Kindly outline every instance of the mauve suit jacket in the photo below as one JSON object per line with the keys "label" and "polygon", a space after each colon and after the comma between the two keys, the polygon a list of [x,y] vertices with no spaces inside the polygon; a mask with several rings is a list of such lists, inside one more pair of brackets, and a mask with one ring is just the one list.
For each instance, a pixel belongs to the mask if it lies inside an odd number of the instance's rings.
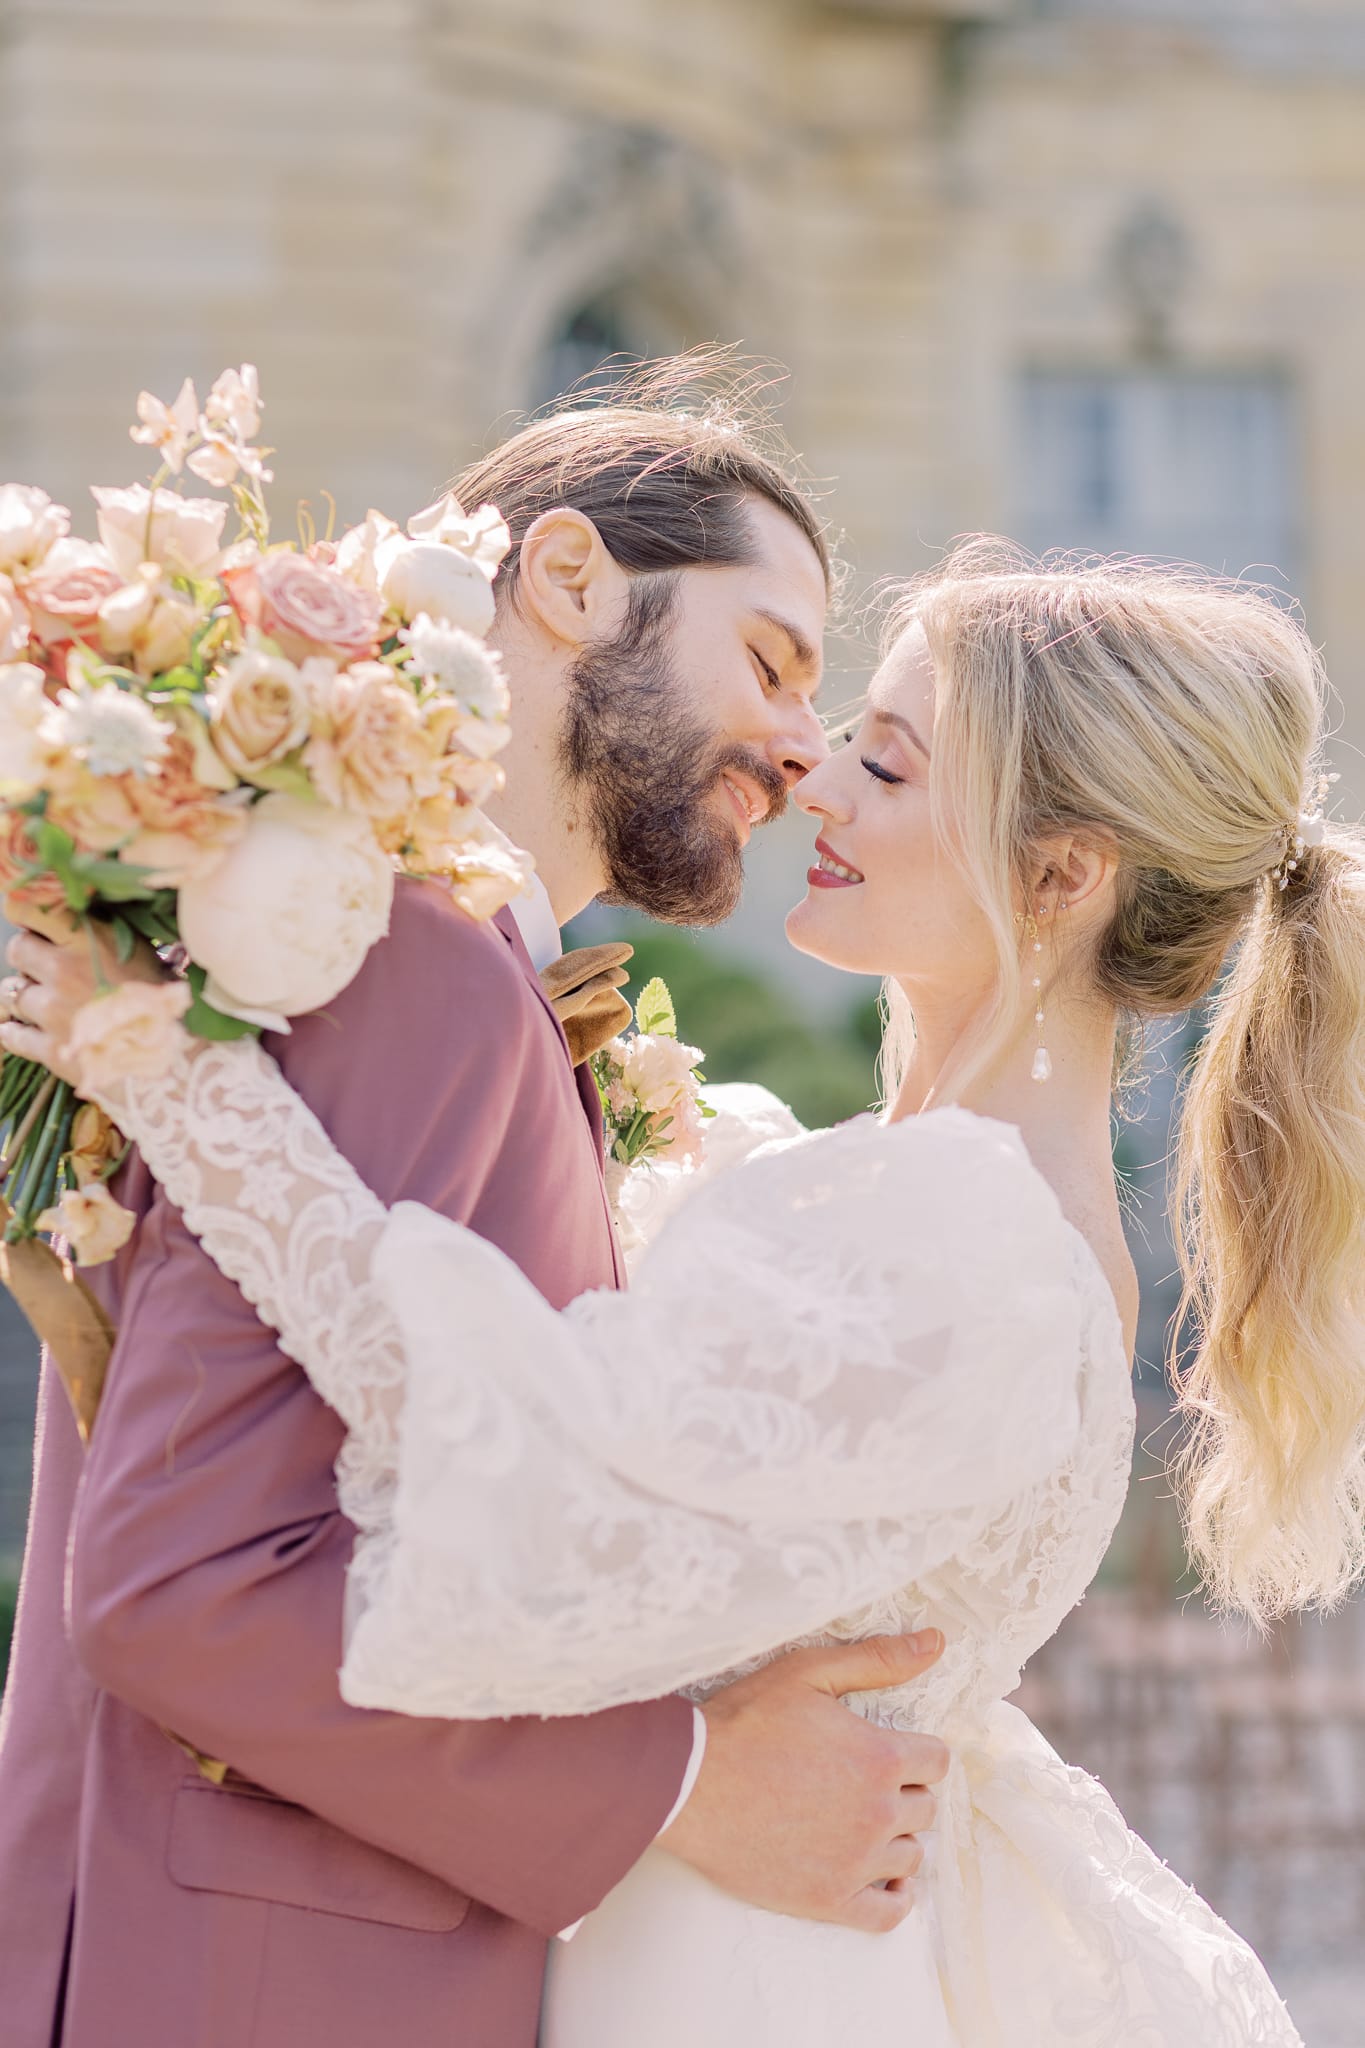
{"label": "mauve suit jacket", "polygon": [[[120,1193],[144,1218],[133,1243],[96,1277],[121,1331],[88,1455],[50,1369],[44,1373],[35,1492],[0,1751],[0,2039],[10,2048],[530,2048],[535,2039],[546,1939],[592,1908],[653,1840],[679,1791],[692,1745],[692,1709],[678,1698],[575,1720],[446,1723],[351,1709],[338,1696],[343,1582],[354,1534],[339,1512],[332,1470],[342,1429],[133,1159]],[[413,1198],[466,1222],[509,1253],[555,1305],[619,1278],[587,1075],[578,1076],[510,918],[475,927],[434,884],[400,883],[390,933],[340,999],[269,1045],[287,1075],[381,1199]],[[223,1786],[210,1782],[165,1730],[232,1768]]]}

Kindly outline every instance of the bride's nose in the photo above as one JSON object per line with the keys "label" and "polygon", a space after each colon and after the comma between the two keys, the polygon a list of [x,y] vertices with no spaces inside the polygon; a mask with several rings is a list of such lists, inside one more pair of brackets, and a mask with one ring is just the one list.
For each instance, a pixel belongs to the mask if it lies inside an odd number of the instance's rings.
{"label": "bride's nose", "polygon": [[849,748],[840,748],[813,767],[792,791],[793,800],[799,808],[813,816],[823,818],[832,823],[846,823],[851,819],[855,807],[847,773]]}

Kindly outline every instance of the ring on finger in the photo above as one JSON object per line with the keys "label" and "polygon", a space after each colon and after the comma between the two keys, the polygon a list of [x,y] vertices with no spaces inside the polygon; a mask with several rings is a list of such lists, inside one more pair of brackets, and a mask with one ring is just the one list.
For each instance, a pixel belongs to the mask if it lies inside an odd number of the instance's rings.
{"label": "ring on finger", "polygon": [[20,1014],[19,1006],[26,992],[34,985],[30,978],[20,973],[13,973],[0,980],[0,1002],[9,1016],[16,1016]]}

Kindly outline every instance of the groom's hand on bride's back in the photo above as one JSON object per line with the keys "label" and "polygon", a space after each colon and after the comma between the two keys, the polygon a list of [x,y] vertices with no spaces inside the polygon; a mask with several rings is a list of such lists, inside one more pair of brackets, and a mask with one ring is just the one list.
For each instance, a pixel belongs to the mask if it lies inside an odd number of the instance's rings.
{"label": "groom's hand on bride's back", "polygon": [[706,1704],[707,1744],[700,1776],[681,1813],[660,1839],[661,1845],[733,1895],[776,1912],[885,1932],[905,1919],[914,1904],[913,1880],[924,1859],[918,1836],[933,1823],[936,1801],[931,1788],[945,1777],[950,1755],[940,1740],[873,1725],[842,1705],[842,1695],[901,1685],[925,1672],[942,1653],[943,1637],[933,1629],[916,1636],[889,1636],[795,1651],[713,1695]]}

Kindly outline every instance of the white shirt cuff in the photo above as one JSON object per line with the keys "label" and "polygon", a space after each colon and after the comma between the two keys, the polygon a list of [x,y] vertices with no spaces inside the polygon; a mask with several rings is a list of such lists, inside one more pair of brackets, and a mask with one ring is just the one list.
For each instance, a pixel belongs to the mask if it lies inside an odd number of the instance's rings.
{"label": "white shirt cuff", "polygon": [[[705,1716],[699,1707],[693,1706],[693,1737],[691,1753],[677,1798],[657,1834],[664,1834],[682,1812],[695,1787],[705,1755],[707,1732]],[[569,1941],[583,1924],[581,1919],[559,1932],[557,1938],[562,1941]]]}

